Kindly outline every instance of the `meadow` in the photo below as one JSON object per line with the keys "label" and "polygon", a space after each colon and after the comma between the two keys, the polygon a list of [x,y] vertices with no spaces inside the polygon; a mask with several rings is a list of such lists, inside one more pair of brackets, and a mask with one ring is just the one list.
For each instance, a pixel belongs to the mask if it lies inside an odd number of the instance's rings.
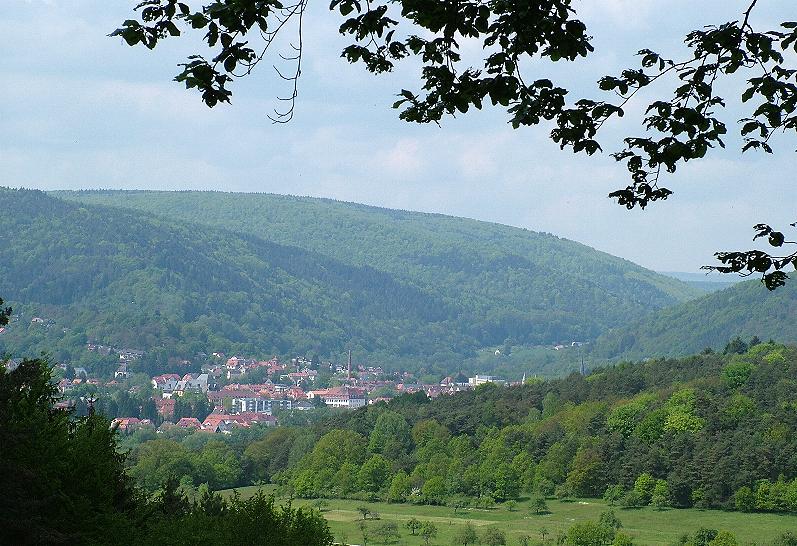
{"label": "meadow", "polygon": [[[371,530],[368,544],[383,544],[373,530],[385,521],[396,521],[402,536],[389,544],[408,546],[420,546],[425,544],[421,536],[412,536],[405,525],[412,517],[422,521],[432,521],[438,529],[437,537],[430,541],[431,545],[450,545],[455,531],[469,522],[480,532],[492,525],[505,532],[508,546],[518,545],[522,536],[530,536],[532,544],[541,540],[544,528],[547,540],[554,539],[575,523],[590,520],[597,521],[603,511],[613,509],[623,525],[622,531],[632,536],[636,545],[669,545],[686,533],[692,533],[701,527],[732,531],[740,544],[768,544],[784,532],[797,533],[797,516],[789,515],[728,512],[715,510],[681,509],[657,510],[651,507],[632,509],[608,506],[604,501],[593,499],[579,499],[568,502],[547,500],[548,513],[534,514],[529,500],[521,500],[512,511],[502,504],[492,508],[460,508],[455,512],[453,507],[405,504],[373,503],[355,500],[325,499],[327,504],[322,511],[337,541],[348,544],[363,544],[362,533],[357,524],[363,519],[358,507],[366,507],[379,515],[379,519],[368,519],[366,523]],[[255,493],[256,486],[237,489],[244,498]],[[296,499],[294,506],[312,505],[317,501]],[[273,486],[265,486],[266,493],[274,492]],[[232,489],[222,493],[229,496]]]}

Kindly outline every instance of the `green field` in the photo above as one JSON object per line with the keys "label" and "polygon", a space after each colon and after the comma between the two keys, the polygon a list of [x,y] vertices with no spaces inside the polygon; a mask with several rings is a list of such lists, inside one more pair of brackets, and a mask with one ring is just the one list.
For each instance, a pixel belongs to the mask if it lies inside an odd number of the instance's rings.
{"label": "green field", "polygon": [[[393,544],[412,546],[423,545],[421,537],[411,536],[404,524],[411,518],[434,521],[439,531],[438,536],[430,544],[449,545],[456,528],[470,521],[478,530],[494,524],[507,534],[507,543],[511,546],[519,544],[519,536],[528,535],[534,540],[541,539],[540,529],[547,528],[549,540],[575,523],[587,520],[597,520],[602,512],[609,508],[603,501],[591,499],[570,502],[548,501],[550,513],[542,515],[530,514],[528,501],[519,502],[516,510],[511,512],[501,505],[491,509],[460,509],[455,516],[453,508],[436,506],[422,506],[407,504],[367,503],[362,501],[331,499],[323,512],[337,541],[362,545],[362,536],[356,524],[362,519],[356,507],[365,506],[379,514],[380,521],[368,521],[370,527],[376,527],[382,521],[397,521],[403,537]],[[615,512],[623,524],[623,531],[633,536],[636,544],[655,545],[668,545],[684,533],[691,533],[701,527],[730,531],[736,534],[740,544],[768,544],[777,536],[787,531],[797,532],[797,517],[790,515],[762,514],[748,514],[710,510],[684,509],[658,511],[650,507],[630,510],[614,507]],[[245,497],[254,493],[257,487],[248,487],[237,490]],[[373,534],[368,544],[381,544]],[[309,504],[313,501],[296,500],[295,505]]]}

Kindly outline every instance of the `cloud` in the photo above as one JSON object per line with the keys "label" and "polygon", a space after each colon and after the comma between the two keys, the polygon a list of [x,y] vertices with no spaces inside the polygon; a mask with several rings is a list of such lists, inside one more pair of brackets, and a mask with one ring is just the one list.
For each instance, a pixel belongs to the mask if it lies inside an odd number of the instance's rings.
{"label": "cloud", "polygon": [[[207,109],[194,93],[171,81],[179,63],[196,47],[196,40],[167,40],[154,51],[128,47],[105,35],[130,15],[130,4],[100,0],[11,0],[0,15],[9,48],[0,60],[4,78],[0,98],[6,106],[0,119],[0,154],[5,184],[47,188],[112,187],[176,189],[196,188],[302,194],[470,217],[555,233],[661,270],[692,270],[711,259],[712,251],[749,244],[752,223],[794,221],[789,174],[797,169],[797,160],[787,149],[772,158],[739,156],[737,145],[727,152],[713,151],[707,160],[689,163],[665,181],[676,192],[670,200],[643,211],[626,211],[606,197],[608,192],[627,183],[627,171],[608,156],[624,135],[641,131],[638,121],[649,97],[641,96],[621,122],[608,124],[600,138],[608,152],[589,158],[562,151],[549,140],[546,126],[513,130],[506,125],[507,112],[489,106],[456,119],[445,118],[441,127],[403,123],[389,106],[400,88],[419,88],[418,67],[412,61],[401,63],[394,73],[376,77],[338,57],[347,40],[337,34],[340,18],[316,3],[306,23],[306,71],[300,82],[296,117],[290,125],[271,125],[266,116],[285,92],[267,61],[251,77],[234,82],[233,105]],[[570,88],[572,97],[594,94],[596,78],[635,64],[633,53],[643,46],[662,46],[670,52],[688,29],[734,17],[735,9],[720,0],[707,0],[698,13],[684,0],[582,0],[575,5],[596,38],[596,54],[579,63],[528,62],[528,77],[549,77]],[[480,44],[466,39],[462,45],[467,58],[481,59]],[[779,0],[776,7],[760,16],[791,6]],[[729,121],[744,116],[728,110]]]}
{"label": "cloud", "polygon": [[657,0],[582,0],[576,2],[574,6],[578,14],[586,20],[601,23],[608,22],[614,24],[621,25],[625,28],[632,26],[637,28],[646,26],[651,22],[649,18],[655,6],[663,3]]}
{"label": "cloud", "polygon": [[422,145],[415,139],[401,139],[391,145],[389,149],[379,153],[376,160],[376,167],[386,169],[392,176],[416,176],[423,170],[425,163]]}

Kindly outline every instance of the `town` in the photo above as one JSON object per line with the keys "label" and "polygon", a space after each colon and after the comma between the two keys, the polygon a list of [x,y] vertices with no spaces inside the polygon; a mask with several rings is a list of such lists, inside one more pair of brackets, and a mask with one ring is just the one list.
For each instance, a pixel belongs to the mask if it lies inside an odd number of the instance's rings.
{"label": "town", "polygon": [[[281,418],[325,408],[332,411],[343,411],[387,401],[401,394],[424,393],[429,399],[471,389],[488,382],[504,386],[515,384],[491,375],[466,376],[462,373],[448,376],[436,383],[421,383],[409,372],[385,372],[382,367],[353,363],[351,353],[344,365],[298,357],[283,362],[275,356],[267,360],[213,353],[196,373],[161,373],[150,377],[134,370],[145,351],[88,343],[87,351],[119,358],[119,364],[109,381],[94,377],[84,368],[63,364],[56,366],[56,373],[64,375],[58,382],[58,389],[62,396],[59,406],[73,408],[80,416],[96,406],[112,419],[112,425],[123,434],[146,428],[155,428],[158,433],[174,428],[229,434],[234,428],[255,426],[278,426]],[[188,365],[188,361],[180,361],[181,367]],[[14,366],[15,360],[6,365]]]}

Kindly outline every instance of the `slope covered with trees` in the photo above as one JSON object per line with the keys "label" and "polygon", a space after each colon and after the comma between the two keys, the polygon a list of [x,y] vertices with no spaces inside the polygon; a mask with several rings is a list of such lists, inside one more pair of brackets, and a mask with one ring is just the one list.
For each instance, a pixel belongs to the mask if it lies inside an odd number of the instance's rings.
{"label": "slope covered with trees", "polygon": [[[602,369],[586,377],[575,374],[565,379],[508,389],[491,385],[472,392],[430,401],[410,397],[340,417],[328,424],[314,448],[277,480],[285,480],[304,496],[370,493],[398,500],[435,503],[455,501],[459,497],[505,501],[526,494],[591,497],[614,495],[614,502],[637,506],[658,502],[662,506],[730,507],[742,510],[797,511],[795,416],[793,399],[797,354],[793,348],[761,343],[743,354],[698,356],[677,360],[661,360]],[[753,502],[738,498],[752,491]]]}
{"label": "slope covered with trees", "polygon": [[[465,219],[385,209],[326,200],[259,194],[235,194],[212,192],[144,192],[88,191],[55,193],[58,197],[88,205],[108,205],[138,211],[134,215],[154,214],[161,225],[184,222],[201,223],[208,235],[222,229],[237,236],[307,253],[358,271],[364,270],[400,286],[409,293],[422,295],[423,303],[401,295],[403,305],[422,306],[427,314],[419,317],[425,325],[424,347],[401,326],[391,336],[389,349],[360,342],[363,352],[430,358],[451,362],[472,349],[503,344],[527,345],[594,339],[604,330],[643,316],[648,312],[694,297],[698,292],[680,282],[568,240],[516,228]],[[342,348],[325,340],[317,349],[325,353]],[[355,305],[347,316],[352,323],[361,319]],[[339,342],[344,342],[347,331],[338,331]],[[228,252],[229,261],[246,263]]]}
{"label": "slope covered with trees", "polygon": [[760,281],[751,280],[685,303],[658,311],[636,321],[630,325],[609,331],[599,337],[594,347],[593,356],[598,359],[607,358],[635,358],[683,355],[695,353],[705,349],[722,350],[728,340],[738,336],[749,338],[755,336],[765,340],[770,339],[790,343],[797,341],[797,322],[793,321],[797,313],[797,286],[787,285],[775,291],[769,291]]}
{"label": "slope covered with trees", "polygon": [[488,383],[472,391],[430,400],[422,393],[404,396],[351,412],[340,413],[307,428],[279,427],[247,442],[242,434],[215,439],[201,433],[169,440],[136,432],[145,441],[131,451],[131,473],[152,489],[157,482],[157,461],[168,461],[167,468],[186,468],[194,484],[205,481],[203,460],[223,457],[237,481],[224,483],[228,487],[264,480],[275,482],[302,497],[336,497],[413,503],[487,506],[524,497],[548,498],[605,497],[610,503],[629,506],[728,508],[746,511],[797,512],[797,416],[794,396],[797,386],[797,348],[762,342],[741,353],[705,355],[631,363],[600,369],[585,377],[580,375],[507,388]]}
{"label": "slope covered with trees", "polygon": [[460,355],[476,345],[475,338],[463,329],[456,310],[441,300],[368,267],[350,266],[308,251],[217,229],[202,229],[145,215],[99,207],[84,207],[31,191],[2,191],[0,201],[4,210],[13,210],[1,239],[0,288],[15,306],[15,320],[0,337],[4,349],[18,356],[47,350],[60,360],[84,351],[88,340],[165,355],[190,357],[199,352],[219,351],[255,354],[329,353],[351,343],[362,351],[377,354],[434,354],[439,345]]}

